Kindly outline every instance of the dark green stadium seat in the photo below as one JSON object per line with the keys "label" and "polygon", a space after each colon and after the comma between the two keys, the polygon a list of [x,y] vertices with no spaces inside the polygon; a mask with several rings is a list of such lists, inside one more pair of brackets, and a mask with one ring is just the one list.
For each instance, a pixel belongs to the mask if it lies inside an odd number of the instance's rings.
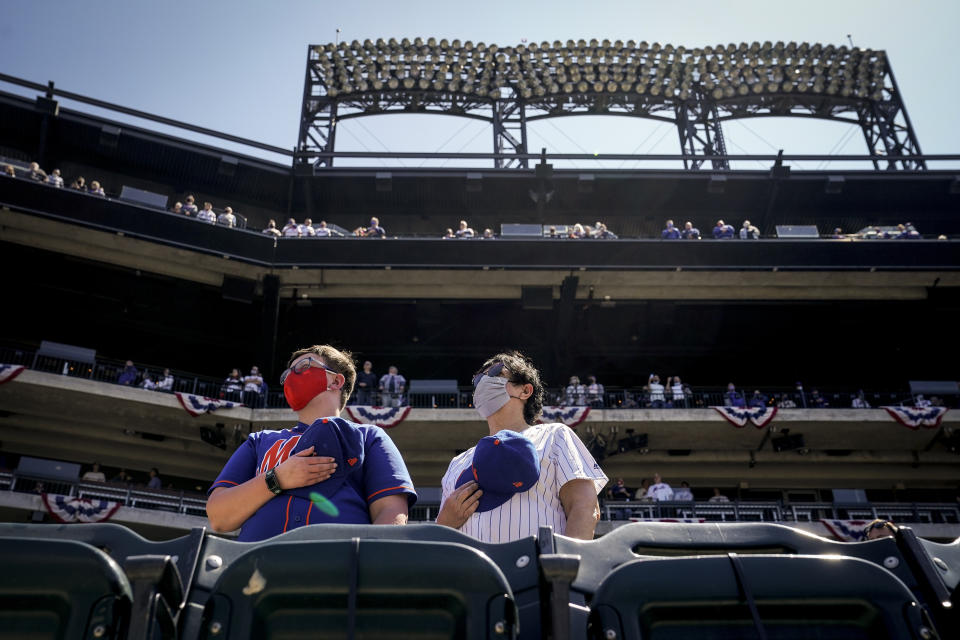
{"label": "dark green stadium seat", "polygon": [[590,616],[590,637],[607,640],[682,640],[730,640],[742,638],[768,638],[772,640],[869,640],[932,639],[941,637],[915,602],[913,595],[901,581],[877,565],[855,558],[812,556],[727,555],[723,556],[636,560],[619,567],[603,580],[595,595]]}
{"label": "dark green stadium seat", "polygon": [[238,639],[253,638],[513,638],[516,632],[516,612],[509,586],[503,573],[487,556],[472,548],[456,543],[385,540],[354,540],[299,542],[269,541],[249,546],[249,550],[226,565],[214,587],[204,615],[201,637]]}
{"label": "dark green stadium seat", "polygon": [[[954,630],[960,636],[956,614],[949,603],[951,589],[957,600],[956,583],[945,582],[960,573],[960,560],[956,545],[939,545],[918,540],[909,527],[901,527],[897,538],[883,538],[867,542],[847,543],[827,539],[782,525],[763,523],[632,523],[615,529],[601,538],[591,541],[580,541],[557,535],[552,537],[555,553],[581,555],[580,569],[572,584],[570,601],[572,605],[588,606],[601,581],[618,566],[640,558],[738,554],[766,554],[838,555],[863,559],[886,569],[906,585],[920,604],[929,611],[938,627]],[[576,607],[571,607],[571,616],[581,615]],[[934,554],[942,559],[938,565],[931,559]]]}
{"label": "dark green stadium seat", "polygon": [[119,565],[105,554],[92,546],[76,541],[7,537],[0,542],[0,639],[58,638],[63,640],[88,638],[105,639],[126,637],[132,599],[131,588]]}
{"label": "dark green stadium seat", "polygon": [[[302,527],[273,538],[273,542],[349,540],[356,537],[365,540],[402,540],[455,543],[472,547],[482,552],[503,572],[511,589],[519,614],[519,626],[522,638],[541,638],[541,592],[537,542],[533,537],[502,544],[483,543],[454,529],[434,524],[413,524],[401,527],[389,527],[366,525],[323,524]],[[240,556],[259,543],[242,543],[215,536],[207,536],[194,586],[195,594],[191,599],[192,603],[200,600],[201,595],[211,590],[223,569],[211,569],[209,565],[211,559],[224,569]],[[188,637],[199,624],[199,618],[187,611],[184,632]]]}
{"label": "dark green stadium seat", "polygon": [[183,625],[181,611],[196,613],[199,619],[200,606],[188,606],[187,601],[204,538],[204,529],[198,527],[186,536],[161,542],[147,540],[127,527],[111,523],[54,525],[39,524],[0,523],[0,538],[17,537],[53,540],[70,540],[85,543],[103,552],[122,567],[134,595],[130,632],[136,634],[156,633],[155,637],[174,637],[177,632],[176,627]]}

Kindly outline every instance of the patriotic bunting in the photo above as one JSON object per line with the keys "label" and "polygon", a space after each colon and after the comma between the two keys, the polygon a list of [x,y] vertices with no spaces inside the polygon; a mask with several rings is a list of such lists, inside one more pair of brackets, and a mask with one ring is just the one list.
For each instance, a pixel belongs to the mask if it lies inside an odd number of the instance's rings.
{"label": "patriotic bunting", "polygon": [[243,404],[234,402],[185,393],[177,392],[175,394],[183,407],[191,416],[195,417],[202,414],[212,412],[224,408],[226,409],[245,406]]}
{"label": "patriotic bunting", "polygon": [[53,494],[43,493],[42,498],[47,509],[56,521],[63,523],[94,523],[106,521],[119,509],[121,503],[97,499],[93,500]]}
{"label": "patriotic bunting", "polygon": [[411,409],[410,407],[379,407],[359,405],[346,406],[346,411],[353,422],[364,424],[373,424],[382,428],[388,429],[396,426],[406,419]]}
{"label": "patriotic bunting", "polygon": [[0,384],[6,383],[12,380],[22,373],[25,367],[20,365],[0,364]]}
{"label": "patriotic bunting", "polygon": [[569,427],[574,427],[584,421],[590,412],[590,407],[574,407],[544,406],[542,412],[541,423],[562,423]]}
{"label": "patriotic bunting", "polygon": [[837,539],[844,542],[856,542],[866,540],[864,529],[869,521],[861,520],[846,520],[824,519],[819,522]]}
{"label": "patriotic bunting", "polygon": [[752,422],[757,429],[760,429],[767,425],[775,416],[777,412],[777,407],[749,407],[745,408],[722,406],[714,406],[713,408],[722,415],[725,419],[738,428],[743,428],[748,422]]}
{"label": "patriotic bunting", "polygon": [[948,409],[945,407],[914,407],[892,406],[883,406],[882,408],[894,419],[902,425],[913,430],[918,430],[921,426],[927,428],[935,428],[939,426],[944,416]]}

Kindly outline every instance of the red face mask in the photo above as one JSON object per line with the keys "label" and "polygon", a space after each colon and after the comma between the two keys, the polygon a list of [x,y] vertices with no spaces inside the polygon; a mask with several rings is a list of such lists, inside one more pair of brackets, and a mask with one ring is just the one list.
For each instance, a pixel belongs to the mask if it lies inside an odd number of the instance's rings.
{"label": "red face mask", "polygon": [[284,395],[290,407],[295,411],[300,411],[315,397],[328,389],[327,370],[320,368],[312,367],[299,374],[291,372],[284,381]]}

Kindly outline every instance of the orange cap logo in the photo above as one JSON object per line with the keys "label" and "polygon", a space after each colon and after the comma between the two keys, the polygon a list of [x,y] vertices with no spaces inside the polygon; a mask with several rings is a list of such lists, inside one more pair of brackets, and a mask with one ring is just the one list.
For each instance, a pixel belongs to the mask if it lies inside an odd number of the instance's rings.
{"label": "orange cap logo", "polygon": [[354,466],[357,463],[358,459],[359,458],[354,457],[353,458],[349,458],[347,461],[350,466]]}

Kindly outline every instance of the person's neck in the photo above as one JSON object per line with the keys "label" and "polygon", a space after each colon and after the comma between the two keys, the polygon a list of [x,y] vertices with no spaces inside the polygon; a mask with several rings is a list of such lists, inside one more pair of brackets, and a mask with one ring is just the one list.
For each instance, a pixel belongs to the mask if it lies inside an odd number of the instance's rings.
{"label": "person's neck", "polygon": [[518,432],[522,432],[530,426],[526,424],[523,416],[522,409],[515,409],[511,405],[514,403],[509,403],[500,410],[487,418],[490,435],[493,435],[502,430],[506,429]]}
{"label": "person's neck", "polygon": [[330,417],[339,417],[340,413],[339,403],[328,398],[318,397],[312,400],[309,404],[298,412],[298,418],[299,422],[309,425],[321,418]]}

